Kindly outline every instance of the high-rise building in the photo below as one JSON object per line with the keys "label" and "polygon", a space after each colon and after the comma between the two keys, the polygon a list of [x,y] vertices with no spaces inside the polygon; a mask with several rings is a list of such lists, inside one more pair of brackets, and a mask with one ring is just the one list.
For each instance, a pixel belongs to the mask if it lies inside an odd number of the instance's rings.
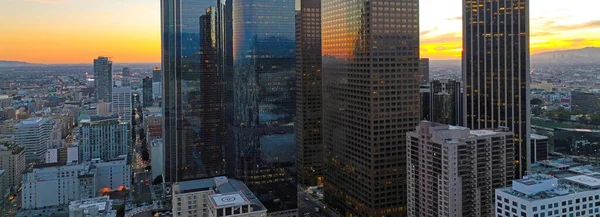
{"label": "high-rise building", "polygon": [[0,170],[5,170],[5,187],[14,187],[20,185],[22,178],[22,174],[27,167],[24,148],[13,144],[4,144],[0,146]]}
{"label": "high-rise building", "polygon": [[426,121],[420,123],[416,131],[407,133],[408,201],[408,216],[462,216],[466,217],[487,216],[493,216],[494,189],[509,186],[514,176],[513,162],[514,156],[514,146],[513,133],[506,128],[490,130],[471,130],[465,127],[452,126]]}
{"label": "high-rise building", "polygon": [[112,91],[112,112],[117,115],[120,121],[131,123],[132,121],[132,108],[133,110],[132,102],[133,104],[132,97],[132,92],[131,88],[119,88],[115,87]]}
{"label": "high-rise building", "polygon": [[420,120],[431,120],[431,90],[430,86],[426,85],[421,85],[420,88]]}
{"label": "high-rise building", "polygon": [[107,57],[99,57],[94,60],[94,78],[96,91],[95,96],[97,100],[101,100],[105,102],[111,102],[112,98],[113,79],[112,74],[112,61]]}
{"label": "high-rise building", "polygon": [[295,27],[295,2],[287,0],[249,0],[247,1],[234,1],[232,6],[233,20],[233,59],[234,75],[226,78],[226,91],[227,109],[228,129],[226,153],[227,170],[228,174],[245,183],[249,188],[261,201],[269,211],[269,215],[280,216],[297,216],[296,161],[296,150],[294,124],[296,112]]}
{"label": "high-rise building", "polygon": [[430,117],[429,121],[450,125],[463,126],[463,117],[462,102],[463,98],[461,94],[461,85],[459,81],[448,79],[442,79],[438,80],[430,81]]}
{"label": "high-rise building", "polygon": [[162,82],[163,78],[162,80],[163,75],[162,77],[162,72],[160,68],[161,67],[154,67],[152,73],[152,82]]}
{"label": "high-rise building", "polygon": [[321,0],[302,0],[300,3],[300,9],[296,14],[296,117],[294,125],[296,130],[297,161],[298,173],[298,182],[303,185],[312,186],[322,183],[323,169],[322,119],[322,86],[321,63]]}
{"label": "high-rise building", "polygon": [[164,177],[167,182],[175,182],[222,175],[224,171],[223,148],[225,138],[222,90],[224,74],[232,72],[225,70],[227,66],[232,64],[226,58],[230,51],[230,47],[226,46],[231,37],[231,29],[230,11],[231,1],[219,0],[165,0],[161,2],[162,32],[162,50],[164,129],[163,139],[165,150],[165,172]]}
{"label": "high-rise building", "polygon": [[131,87],[131,77],[132,77],[130,68],[126,67],[124,67],[122,71],[122,87]]}
{"label": "high-rise building", "polygon": [[152,83],[152,79],[149,77],[145,77],[143,80],[143,91],[142,95],[143,97],[142,99],[143,107],[149,107],[153,105]]}
{"label": "high-rise building", "polygon": [[353,1],[341,0],[322,0],[323,110],[323,133],[325,164],[324,189],[326,202],[346,216],[397,216],[406,214],[406,132],[413,130],[420,118],[419,91],[420,86],[419,69],[419,0],[357,0]]}
{"label": "high-rise building", "polygon": [[54,124],[52,119],[48,118],[35,117],[27,119],[16,125],[14,130],[15,140],[16,144],[25,148],[25,154],[27,163],[43,163],[46,156],[46,152],[48,148],[50,138]]}
{"label": "high-rise building", "polygon": [[79,131],[78,158],[79,162],[88,162],[94,159],[100,159],[106,161],[118,158],[120,155],[129,155],[129,147],[131,139],[130,126],[128,123],[119,121],[118,117],[114,116],[110,117],[103,117],[82,115],[79,121]]}
{"label": "high-rise building", "polygon": [[544,160],[548,160],[549,148],[549,142],[548,137],[532,133],[531,135],[530,133],[531,151],[531,164],[536,163]]}
{"label": "high-rise building", "polygon": [[204,216],[211,217],[229,216],[244,217],[267,217],[267,210],[256,196],[249,189],[243,182],[225,177],[215,177],[206,179],[192,180],[174,183],[172,187],[173,189],[172,193],[173,215],[184,217]]}
{"label": "high-rise building", "polygon": [[159,176],[163,176],[164,178],[164,166],[165,168],[164,159],[164,153],[163,140],[161,139],[155,139],[151,141],[150,155],[151,153],[151,168],[152,180]]}
{"label": "high-rise building", "polygon": [[429,58],[421,58],[420,61],[419,69],[420,79],[421,85],[428,85],[429,83]]}
{"label": "high-rise building", "polygon": [[530,113],[529,96],[530,71],[529,28],[529,0],[499,1],[471,0],[463,0],[463,50],[462,61],[465,100],[464,104],[466,113],[465,118],[466,126],[472,129],[478,129],[495,128],[503,126],[508,127],[515,135],[516,144],[515,165],[517,179],[522,176],[530,163],[529,152]]}

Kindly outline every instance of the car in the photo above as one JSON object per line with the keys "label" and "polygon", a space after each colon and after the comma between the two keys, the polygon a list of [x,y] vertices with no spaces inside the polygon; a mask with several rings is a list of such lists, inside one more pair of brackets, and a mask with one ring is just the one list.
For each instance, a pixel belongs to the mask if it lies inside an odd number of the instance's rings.
{"label": "car", "polygon": [[310,201],[310,200],[307,196],[305,199],[306,201]]}

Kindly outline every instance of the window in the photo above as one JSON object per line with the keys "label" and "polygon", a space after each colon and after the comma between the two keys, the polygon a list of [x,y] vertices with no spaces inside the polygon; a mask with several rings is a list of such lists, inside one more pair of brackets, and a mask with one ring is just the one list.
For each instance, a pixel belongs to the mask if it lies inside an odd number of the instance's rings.
{"label": "window", "polygon": [[545,205],[541,205],[540,210],[545,210]]}
{"label": "window", "polygon": [[532,209],[534,212],[537,211],[537,207],[534,206]]}
{"label": "window", "polygon": [[522,204],[521,203],[521,208],[522,210],[526,210],[526,206]]}

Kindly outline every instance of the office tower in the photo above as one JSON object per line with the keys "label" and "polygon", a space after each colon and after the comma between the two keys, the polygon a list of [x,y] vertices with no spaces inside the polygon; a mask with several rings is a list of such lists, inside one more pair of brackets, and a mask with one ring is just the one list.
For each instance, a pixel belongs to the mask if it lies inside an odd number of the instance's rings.
{"label": "office tower", "polygon": [[132,108],[133,110],[132,102],[133,104],[132,97],[132,92],[131,88],[118,88],[116,87],[112,89],[112,112],[117,115],[120,121],[131,123],[132,121]]}
{"label": "office tower", "polygon": [[420,79],[421,85],[428,85],[429,83],[429,58],[421,58],[420,61],[419,69]]}
{"label": "office tower", "polygon": [[452,79],[441,79],[437,80],[431,81],[430,86],[431,90],[430,91],[431,102],[430,111],[431,116],[430,121],[450,125],[463,126],[463,117],[461,87],[460,82]]}
{"label": "office tower", "polygon": [[536,174],[523,177],[524,179],[514,180],[511,187],[496,189],[496,201],[494,209],[498,211],[495,216],[502,217],[513,216],[519,212],[519,216],[528,217],[555,216],[597,216],[599,211],[600,201],[600,189],[598,184],[600,181],[596,175],[579,175],[571,174],[554,177],[542,174]]}
{"label": "office tower", "polygon": [[152,82],[162,82],[162,72],[160,68],[161,67],[154,67],[152,73]]}
{"label": "office tower", "polygon": [[112,74],[112,61],[110,61],[108,57],[103,57],[101,56],[94,60],[94,79],[95,83],[94,85],[96,89],[95,94],[96,99],[99,101],[101,100],[105,102],[111,102],[112,98],[113,79]]}
{"label": "office tower", "polygon": [[223,76],[231,71],[224,71],[230,63],[226,58],[231,48],[226,46],[231,37],[231,24],[229,18],[231,1],[219,0],[163,0],[161,3],[163,92],[164,126],[163,139],[165,150],[165,179],[168,183],[221,175],[224,173],[223,146],[225,138],[223,106],[222,97]]}
{"label": "office tower", "polygon": [[131,87],[131,72],[130,68],[126,67],[124,67],[122,71],[122,87]]}
{"label": "office tower", "polygon": [[452,126],[425,121],[420,123],[416,131],[407,133],[408,201],[408,216],[462,216],[466,217],[493,216],[494,189],[510,185],[514,175],[513,163],[514,155],[514,144],[513,133],[504,128],[489,130],[471,130],[465,127]]}
{"label": "office tower", "polygon": [[172,186],[173,190],[172,197],[173,211],[176,216],[186,217],[197,216],[207,216],[211,217],[224,216],[249,217],[262,217],[267,216],[267,210],[243,182],[225,177],[216,177],[207,179],[193,180],[175,183]]}
{"label": "office tower", "polygon": [[20,185],[22,178],[22,174],[27,167],[24,148],[20,146],[8,143],[0,145],[0,170],[5,170],[5,186],[10,187],[14,187]]}
{"label": "office tower", "polygon": [[119,121],[118,117],[114,116],[110,117],[89,116],[84,114],[80,118],[79,123],[78,160],[81,162],[88,162],[94,159],[99,159],[107,161],[117,158],[122,155],[129,155],[129,147],[131,139],[130,126],[128,123]]}
{"label": "office tower", "polygon": [[296,14],[296,92],[297,96],[296,101],[296,117],[294,125],[296,129],[297,162],[298,172],[298,183],[308,186],[313,186],[322,183],[323,169],[322,119],[322,87],[321,64],[321,0],[302,0],[300,3],[300,9]]}
{"label": "office tower", "polygon": [[406,213],[406,132],[413,130],[420,118],[419,91],[419,5],[417,0],[359,0],[355,1],[337,0],[322,0],[323,105],[324,107],[323,132],[325,163],[325,175],[324,179],[325,201],[345,215],[368,216],[398,216]]}
{"label": "office tower", "polygon": [[548,137],[532,133],[531,135],[530,133],[531,151],[531,163],[537,163],[544,160],[548,160],[549,148],[549,142]]}
{"label": "office tower", "polygon": [[16,144],[21,146],[25,148],[26,163],[44,163],[45,157],[53,127],[53,120],[50,118],[46,118],[36,117],[34,118],[30,118],[21,122],[15,126],[14,132]]}
{"label": "office tower", "polygon": [[420,120],[431,120],[431,90],[430,86],[426,85],[421,85],[419,90],[420,94]]}
{"label": "office tower", "polygon": [[153,105],[152,83],[152,79],[149,77],[145,77],[143,80],[143,94],[142,92],[143,100],[142,98],[143,107],[149,107]]}
{"label": "office tower", "polygon": [[463,79],[465,86],[465,100],[464,104],[466,113],[465,120],[466,126],[472,129],[496,128],[502,126],[508,127],[515,134],[516,146],[515,162],[516,177],[522,177],[530,162],[529,155],[530,110],[529,105],[530,60],[529,43],[529,0],[502,1],[464,0],[463,4]]}
{"label": "office tower", "polygon": [[159,176],[163,176],[164,178],[164,153],[163,140],[161,139],[155,139],[151,141],[150,155],[151,153],[151,168],[152,180]]}
{"label": "office tower", "polygon": [[228,127],[228,136],[226,152],[227,172],[247,185],[268,209],[269,215],[282,216],[290,216],[297,215],[296,162],[296,149],[294,127],[294,119],[296,115],[295,26],[295,8],[294,1],[282,0],[251,0],[247,1],[234,1],[232,10],[233,16],[233,58],[234,76],[226,78],[227,82],[226,96]]}

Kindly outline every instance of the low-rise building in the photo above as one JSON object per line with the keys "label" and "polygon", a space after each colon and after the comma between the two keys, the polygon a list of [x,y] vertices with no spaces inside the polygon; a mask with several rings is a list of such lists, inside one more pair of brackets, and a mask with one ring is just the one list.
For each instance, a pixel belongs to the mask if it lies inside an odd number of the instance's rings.
{"label": "low-rise building", "polygon": [[87,199],[78,200],[70,202],[69,207],[69,217],[117,217],[117,211],[112,209],[112,203],[108,195],[103,197],[99,197]]}
{"label": "low-rise building", "polygon": [[213,217],[224,216],[255,217],[267,217],[267,209],[242,182],[224,177],[216,177],[214,178],[180,182],[172,184],[172,203],[174,216],[182,217],[201,216]]}

